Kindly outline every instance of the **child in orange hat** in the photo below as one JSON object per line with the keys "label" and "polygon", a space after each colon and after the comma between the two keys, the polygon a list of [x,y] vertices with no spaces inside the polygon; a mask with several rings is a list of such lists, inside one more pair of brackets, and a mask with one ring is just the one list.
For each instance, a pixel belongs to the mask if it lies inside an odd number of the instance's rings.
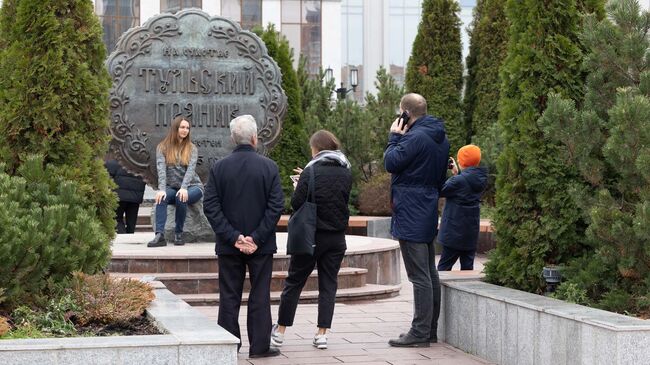
{"label": "child in orange hat", "polygon": [[478,146],[470,144],[458,149],[457,160],[460,167],[460,173],[455,161],[451,158],[451,168],[453,176],[447,179],[439,195],[446,198],[446,203],[443,211],[440,231],[437,239],[444,249],[437,267],[439,271],[449,271],[460,257],[461,270],[473,270],[473,262],[476,251],[480,224],[480,198],[487,185],[488,176],[486,168],[479,166],[481,158],[481,151]]}

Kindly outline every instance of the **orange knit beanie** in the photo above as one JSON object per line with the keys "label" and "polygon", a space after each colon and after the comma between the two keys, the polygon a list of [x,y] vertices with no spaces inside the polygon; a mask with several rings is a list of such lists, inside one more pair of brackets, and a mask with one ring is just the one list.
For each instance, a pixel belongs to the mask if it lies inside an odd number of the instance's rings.
{"label": "orange knit beanie", "polygon": [[469,167],[478,166],[480,162],[481,158],[481,151],[479,147],[475,145],[470,145],[463,146],[463,147],[459,149],[457,156],[457,160],[461,166],[465,167]]}

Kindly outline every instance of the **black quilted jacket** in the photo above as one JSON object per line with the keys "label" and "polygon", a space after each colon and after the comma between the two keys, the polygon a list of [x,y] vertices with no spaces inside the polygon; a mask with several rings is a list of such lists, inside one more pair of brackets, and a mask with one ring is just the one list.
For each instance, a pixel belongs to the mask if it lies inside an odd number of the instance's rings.
{"label": "black quilted jacket", "polygon": [[291,204],[294,211],[301,207],[307,198],[310,171],[315,170],[315,198],[317,206],[317,215],[318,219],[317,226],[317,231],[330,231],[335,232],[344,231],[348,227],[349,215],[348,203],[352,184],[352,176],[350,170],[333,161],[327,160],[318,161],[318,162],[303,171],[301,175],[291,200]]}

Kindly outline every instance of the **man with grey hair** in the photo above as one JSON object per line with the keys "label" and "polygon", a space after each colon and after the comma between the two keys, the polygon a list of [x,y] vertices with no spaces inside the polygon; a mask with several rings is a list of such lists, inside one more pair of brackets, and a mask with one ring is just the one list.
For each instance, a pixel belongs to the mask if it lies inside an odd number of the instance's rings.
{"label": "man with grey hair", "polygon": [[440,309],[441,294],[438,274],[435,263],[434,239],[437,233],[438,219],[438,202],[439,192],[446,179],[447,163],[449,152],[449,146],[443,121],[427,114],[427,102],[420,94],[410,93],[402,97],[400,104],[400,117],[395,120],[390,129],[389,141],[384,154],[384,160],[386,171],[392,174],[391,183],[391,203],[392,209],[391,234],[398,239],[408,279],[413,284],[414,298],[414,314],[410,330],[389,342],[390,346],[405,347],[429,347],[431,342],[437,342],[437,325]]}
{"label": "man with grey hair", "polygon": [[281,187],[278,167],[274,161],[256,153],[257,140],[257,123],[251,115],[241,115],[230,122],[231,137],[236,146],[231,154],[215,163],[211,168],[207,184],[205,187],[204,212],[216,235],[216,253],[219,259],[219,303],[218,324],[241,340],[240,329],[238,319],[246,272],[249,271],[251,287],[248,301],[247,322],[248,337],[250,345],[249,357],[254,358],[280,355],[279,349],[270,346],[270,338],[272,323],[270,307],[270,285],[272,272],[273,254],[277,251],[275,234],[276,226],[284,207],[284,199]]}

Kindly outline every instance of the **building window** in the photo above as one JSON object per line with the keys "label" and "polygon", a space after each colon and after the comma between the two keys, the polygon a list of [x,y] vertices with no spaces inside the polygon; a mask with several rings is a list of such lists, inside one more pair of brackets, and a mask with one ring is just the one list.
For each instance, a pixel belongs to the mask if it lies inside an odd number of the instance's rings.
{"label": "building window", "polygon": [[[318,75],[321,65],[321,33],[322,29],[321,16],[321,0],[282,0],[281,4],[282,20],[281,33],[286,36],[291,46],[294,50],[294,54],[303,54],[307,59],[307,66],[309,74],[314,75]],[[297,57],[294,58],[294,66],[296,66],[298,61]]]}
{"label": "building window", "polygon": [[389,72],[399,84],[403,85],[405,80],[405,69],[411,53],[412,45],[417,34],[417,28],[420,21],[421,11],[421,0],[390,0],[389,5],[389,45],[388,49],[389,63]]}
{"label": "building window", "polygon": [[160,12],[168,12],[175,13],[183,9],[188,8],[202,8],[202,0],[160,0]]}
{"label": "building window", "polygon": [[241,25],[242,29],[250,30],[256,26],[262,26],[262,0],[221,0],[221,15],[237,22]]}
{"label": "building window", "polygon": [[140,25],[140,0],[95,0],[95,12],[99,17],[103,27],[104,34],[103,39],[109,53],[113,50],[120,36],[130,28]]}

